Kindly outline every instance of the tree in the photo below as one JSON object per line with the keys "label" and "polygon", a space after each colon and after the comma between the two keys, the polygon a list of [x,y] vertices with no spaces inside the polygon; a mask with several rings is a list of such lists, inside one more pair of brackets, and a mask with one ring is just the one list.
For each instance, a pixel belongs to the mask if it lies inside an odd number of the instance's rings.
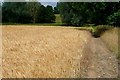
{"label": "tree", "polygon": [[54,14],[59,14],[60,12],[59,7],[59,3],[58,1],[56,7],[54,7]]}
{"label": "tree", "polygon": [[65,23],[66,23],[66,25],[82,26],[84,24],[87,17],[86,13],[89,12],[85,9],[87,9],[85,5],[87,3],[82,3],[70,2],[72,3],[66,2],[67,3],[61,2],[59,5],[60,13],[62,18],[62,22]]}
{"label": "tree", "polygon": [[65,23],[67,25],[71,25],[71,20],[72,14],[70,14],[70,10],[71,6],[69,5],[72,3],[65,2],[67,3],[61,2],[59,4],[60,15],[62,20],[62,23]]}
{"label": "tree", "polygon": [[55,21],[55,17],[52,6],[50,6],[48,5],[45,10],[46,10],[46,19],[45,17],[46,22],[54,22]]}
{"label": "tree", "polygon": [[41,7],[38,13],[37,22],[38,23],[42,23],[47,22],[45,20],[47,12],[46,14],[46,7],[42,5],[41,6]]}
{"label": "tree", "polygon": [[117,9],[120,9],[120,3],[115,3],[117,2],[112,3],[114,2],[110,3],[100,2],[102,3],[93,3],[92,6],[92,10],[90,10],[94,13],[91,13],[95,15],[90,17],[92,17],[92,18],[91,22],[97,24],[95,25],[102,24],[107,24],[107,20],[108,16],[109,16],[115,12],[119,10]]}
{"label": "tree", "polygon": [[108,24],[116,26],[120,26],[120,10],[118,10],[118,11],[113,13],[112,15],[108,16],[108,21],[107,19]]}
{"label": "tree", "polygon": [[11,22],[14,23],[12,22],[17,23],[20,22],[18,23],[28,22],[27,19],[29,16],[26,9],[26,2],[4,2],[2,6],[2,21],[5,22]]}
{"label": "tree", "polygon": [[40,10],[41,4],[38,2],[28,2],[27,5],[27,7],[32,18],[32,22],[35,23],[37,19],[39,10]]}
{"label": "tree", "polygon": [[59,14],[58,8],[56,7],[54,7],[54,14]]}
{"label": "tree", "polygon": [[38,13],[37,22],[38,23],[50,23],[55,21],[55,17],[52,6],[49,6],[49,5],[46,7],[42,5],[41,6],[41,7]]}
{"label": "tree", "polygon": [[60,2],[59,5],[60,14],[62,19],[62,22],[65,23],[67,24],[65,25],[83,26],[81,25],[88,24],[92,24],[99,25],[104,24],[102,25],[107,24],[108,24],[107,22],[108,16],[113,15],[115,15],[118,10],[120,10],[120,2],[116,3],[112,3],[98,2],[100,3],[94,2],[87,2],[89,3],[81,2],[77,3],[75,2],[71,2],[67,3],[69,2],[63,3],[65,2]]}
{"label": "tree", "polygon": [[8,23],[8,22],[11,23],[32,23],[30,22],[35,23],[40,23],[49,22],[53,22],[55,21],[55,17],[52,6],[49,6],[45,7],[38,2],[4,2],[2,6],[2,12],[3,16],[2,17],[2,21]]}
{"label": "tree", "polygon": [[1,18],[2,20],[2,6],[0,2],[0,23],[2,22]]}

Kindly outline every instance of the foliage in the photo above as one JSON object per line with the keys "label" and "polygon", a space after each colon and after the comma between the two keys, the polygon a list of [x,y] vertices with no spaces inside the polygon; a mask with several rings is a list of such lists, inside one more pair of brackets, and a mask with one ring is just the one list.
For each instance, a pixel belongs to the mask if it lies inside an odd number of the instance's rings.
{"label": "foliage", "polygon": [[106,25],[108,24],[116,26],[120,26],[120,2],[114,2],[110,3],[100,2],[101,3],[93,2],[74,2],[61,2],[57,3],[57,5],[54,9],[50,6],[45,7],[38,2],[4,2],[2,5],[2,21],[8,23],[44,23],[55,22],[55,17],[54,13],[60,13],[61,19],[63,24],[64,23],[65,25],[76,26],[82,26],[87,24],[102,25]]}
{"label": "foliage", "polygon": [[54,7],[54,14],[60,14],[59,6],[59,2],[58,1],[56,7]]}
{"label": "foliage", "polygon": [[109,16],[108,17],[108,24],[116,26],[120,26],[120,10],[118,10],[118,11]]}
{"label": "foliage", "polygon": [[54,22],[55,21],[55,17],[52,6],[49,6],[49,4],[46,8],[46,22]]}
{"label": "foliage", "polygon": [[[63,3],[65,2],[60,2],[59,5],[60,14],[62,18],[62,22],[67,24],[67,25],[82,26],[85,24],[91,24],[100,25],[104,25],[108,24],[107,22],[108,18],[107,17],[111,15],[114,16],[112,15],[117,15],[114,13],[118,11],[119,9],[120,11],[120,2],[115,3],[111,2],[113,3],[98,2],[100,3],[94,2],[87,2],[89,3],[81,2],[78,3],[74,2],[69,2]],[[115,22],[118,20],[119,20],[119,16],[118,18]]]}
{"label": "foliage", "polygon": [[11,3],[13,2],[5,2],[4,4],[3,2],[2,9],[2,21],[5,22],[17,22],[15,23],[20,22],[21,23],[26,22],[30,22],[28,21],[26,20],[30,18],[28,13],[25,8],[26,4],[25,2],[20,2],[22,3],[17,2]]}
{"label": "foliage", "polygon": [[34,23],[38,20],[35,19],[38,17],[38,12],[40,9],[41,4],[37,2],[28,2],[27,4],[27,8],[29,13],[32,18],[32,22]]}
{"label": "foliage", "polygon": [[100,26],[94,26],[92,30],[92,35],[96,38],[100,37],[105,31],[111,28],[113,27],[111,27],[106,25],[102,25]]}
{"label": "foliage", "polygon": [[55,17],[52,7],[50,6],[45,7],[38,2],[4,2],[2,6],[2,15],[3,13],[2,17],[2,21],[8,23],[40,23],[49,22],[53,22],[55,21]]}
{"label": "foliage", "polygon": [[2,20],[2,6],[0,2],[0,25],[2,21],[1,18]]}
{"label": "foliage", "polygon": [[59,14],[58,8],[56,7],[54,7],[54,14]]}

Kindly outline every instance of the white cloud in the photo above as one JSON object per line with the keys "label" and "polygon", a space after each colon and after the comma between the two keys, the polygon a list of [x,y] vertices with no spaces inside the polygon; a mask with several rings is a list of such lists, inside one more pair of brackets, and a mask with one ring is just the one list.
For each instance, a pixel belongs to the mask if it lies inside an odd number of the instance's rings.
{"label": "white cloud", "polygon": [[53,7],[55,7],[57,4],[57,2],[41,2],[41,4],[45,6],[49,5]]}
{"label": "white cloud", "polygon": [[3,2],[5,0],[0,0],[0,2]]}
{"label": "white cloud", "polygon": [[40,2],[59,2],[59,0],[37,0]]}

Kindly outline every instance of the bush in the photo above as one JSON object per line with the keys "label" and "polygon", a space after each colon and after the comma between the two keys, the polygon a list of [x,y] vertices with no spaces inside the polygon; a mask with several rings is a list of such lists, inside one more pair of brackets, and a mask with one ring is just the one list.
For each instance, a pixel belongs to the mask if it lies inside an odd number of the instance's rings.
{"label": "bush", "polygon": [[100,26],[93,27],[92,34],[95,38],[96,38],[100,37],[105,31],[111,28],[113,27],[111,27],[106,25],[102,26],[104,25]]}

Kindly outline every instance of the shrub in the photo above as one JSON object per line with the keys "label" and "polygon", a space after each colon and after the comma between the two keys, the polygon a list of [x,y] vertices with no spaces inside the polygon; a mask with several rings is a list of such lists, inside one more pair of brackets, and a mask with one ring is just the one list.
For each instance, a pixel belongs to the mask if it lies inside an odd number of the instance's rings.
{"label": "shrub", "polygon": [[95,38],[96,38],[100,37],[105,31],[111,28],[113,27],[111,27],[106,25],[102,26],[104,25],[100,26],[93,27],[92,34]]}

